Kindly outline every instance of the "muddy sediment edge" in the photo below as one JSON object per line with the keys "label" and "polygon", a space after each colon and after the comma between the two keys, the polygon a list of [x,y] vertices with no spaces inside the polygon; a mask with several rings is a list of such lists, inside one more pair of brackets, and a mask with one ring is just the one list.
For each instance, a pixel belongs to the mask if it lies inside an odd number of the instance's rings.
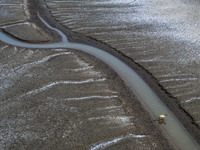
{"label": "muddy sediment edge", "polygon": [[[38,1],[30,0],[29,2],[28,0],[27,6],[28,4],[27,8],[30,14],[30,20],[28,20],[32,23],[33,23],[40,28],[50,37],[52,37],[53,41],[49,41],[52,43],[53,42],[58,42],[62,40],[62,36],[61,38],[60,35],[56,34],[58,33],[52,30],[47,29],[46,25],[44,25],[41,21],[38,16],[39,8],[40,7],[44,8],[43,7],[45,6],[38,6],[41,5],[41,1],[40,0]],[[40,14],[43,15],[42,11]],[[50,21],[49,19],[48,21]]]}
{"label": "muddy sediment edge", "polygon": [[141,103],[137,98],[132,91],[120,77],[112,68],[105,63],[100,60],[99,59],[84,52],[79,51],[75,51],[73,52],[85,60],[83,61],[87,61],[93,64],[94,68],[95,69],[101,72],[103,72],[108,76],[107,78],[112,80],[107,81],[110,88],[110,89],[115,88],[112,90],[116,90],[119,94],[120,99],[124,109],[127,114],[133,116],[138,119],[135,120],[134,125],[137,129],[141,129],[138,131],[141,132],[141,131],[145,134],[151,135],[155,141],[158,145],[157,145],[158,150],[169,150],[176,149],[175,145],[171,145],[173,144],[164,136],[163,135],[162,131],[158,130],[158,127],[156,122],[150,119],[150,117],[149,112],[145,109]]}
{"label": "muddy sediment edge", "polygon": [[[124,54],[120,52],[116,49],[107,44],[92,38],[79,33],[74,32],[58,23],[51,15],[46,5],[45,4],[44,0],[30,0],[29,5],[29,9],[32,15],[31,16],[31,20],[32,20],[49,35],[53,37],[55,41],[60,41],[61,37],[55,32],[50,30],[42,23],[41,22],[37,16],[37,12],[39,12],[41,17],[47,21],[51,26],[60,30],[66,35],[67,35],[69,41],[72,42],[85,44],[93,46],[102,49],[120,59],[135,71],[151,88],[164,103],[174,114],[179,120],[187,130],[194,138],[197,142],[198,143],[200,144],[200,130],[199,126],[195,123],[191,115],[187,113],[187,111],[183,109],[178,100],[174,97],[165,89],[160,85],[158,80],[147,70],[133,60],[129,57],[125,56]],[[127,92],[128,96],[131,92],[132,93],[119,78],[119,82],[124,89],[127,89],[128,93]],[[147,116],[145,120],[149,120]],[[137,103],[141,105],[140,101]],[[110,72],[106,69],[107,71],[105,72]]]}

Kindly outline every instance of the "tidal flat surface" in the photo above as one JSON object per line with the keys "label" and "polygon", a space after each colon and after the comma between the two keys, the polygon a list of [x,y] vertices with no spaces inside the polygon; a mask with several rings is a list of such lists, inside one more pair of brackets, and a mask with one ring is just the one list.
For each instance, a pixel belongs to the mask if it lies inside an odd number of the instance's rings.
{"label": "tidal flat surface", "polygon": [[0,27],[3,31],[16,38],[21,40],[33,43],[40,42],[49,42],[53,39],[44,32],[42,31],[40,27],[35,24],[35,23],[31,21],[31,16],[29,8],[28,8],[30,4],[28,3],[31,1],[25,0],[0,0]]}
{"label": "tidal flat surface", "polygon": [[200,30],[199,32],[200,21],[199,17],[200,11],[200,3],[194,0],[192,1],[183,0],[169,1],[164,2],[160,0],[150,1],[143,0],[139,1],[134,1],[128,0],[124,1],[120,0],[98,1],[98,0],[93,1],[89,0],[84,1],[78,0],[73,1],[65,0],[58,1],[54,0],[44,0],[50,11],[52,16],[60,23],[66,27],[83,34],[108,44],[141,65],[150,72],[169,93],[177,99],[182,107],[193,117],[196,124],[200,124],[200,95],[199,97],[200,90],[199,86],[200,82],[200,56],[199,48],[200,38]]}
{"label": "tidal flat surface", "polygon": [[[0,148],[5,150],[10,149],[17,149],[21,150],[26,149],[73,149],[81,150],[86,149],[94,150],[99,149],[114,149],[118,148],[123,149],[162,149],[163,137],[159,137],[156,130],[149,124],[149,120],[144,120],[145,117],[139,117],[143,112],[136,109],[140,106],[135,107],[135,111],[130,112],[127,108],[122,92],[119,87],[114,84],[114,79],[108,76],[106,72],[103,72],[91,62],[87,55],[77,53],[71,50],[65,49],[31,49],[21,48],[0,43],[0,107]],[[134,100],[134,96],[130,99]],[[170,147],[164,147],[167,149]]]}

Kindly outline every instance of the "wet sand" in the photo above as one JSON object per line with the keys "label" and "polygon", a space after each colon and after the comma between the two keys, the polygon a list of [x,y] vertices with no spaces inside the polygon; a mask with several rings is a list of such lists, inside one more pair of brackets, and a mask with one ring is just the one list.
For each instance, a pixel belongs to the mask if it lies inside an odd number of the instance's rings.
{"label": "wet sand", "polygon": [[200,119],[199,116],[199,96],[200,90],[198,86],[200,82],[199,61],[199,42],[200,40],[198,27],[200,22],[198,18],[199,10],[200,5],[198,1],[179,1],[181,0],[164,2],[158,0],[151,2],[145,0],[139,1],[112,1],[114,0],[98,2],[100,1],[74,1],[72,2],[67,0],[61,1],[49,0],[45,0],[48,7],[53,18],[64,26],[75,31],[98,40],[111,46],[125,55],[149,71],[158,81],[161,86],[176,99],[183,109],[194,119],[193,123],[198,125]]}
{"label": "wet sand", "polygon": [[[0,148],[5,150],[10,149],[66,149],[66,147],[70,149],[114,149],[118,148],[125,149],[174,149],[171,145],[157,128],[155,124],[133,94],[126,86],[116,73],[106,65],[95,58],[83,53],[65,49],[27,49],[0,43],[0,67],[1,71],[0,75],[1,81],[0,87],[1,95],[0,123],[1,129],[0,140]],[[14,22],[10,19],[6,20],[7,15],[3,15],[5,23],[1,27],[2,31],[19,40],[32,43],[51,42],[49,41],[43,41],[45,38],[54,41],[60,40],[54,32],[48,30],[39,20],[36,12],[30,10],[33,5],[30,3],[24,8],[29,8],[30,16],[19,23]],[[21,32],[22,27],[33,33]],[[5,5],[9,8],[9,0]],[[19,17],[23,17],[22,13]]]}
{"label": "wet sand", "polygon": [[[7,95],[3,95],[5,102],[8,96],[11,100],[11,104],[13,99],[15,101],[16,95],[24,95],[25,97],[21,97],[21,103],[16,103],[16,108],[23,108],[24,114],[18,111],[18,109],[10,109],[18,114],[16,120],[19,120],[19,129],[24,120],[27,125],[31,125],[31,128],[22,129],[20,133],[14,129],[17,121],[11,122],[11,137],[19,137],[13,140],[12,146],[21,148],[32,149],[37,144],[44,149],[56,147],[59,149],[63,149],[66,145],[65,141],[67,140],[67,146],[77,149],[83,149],[83,144],[87,148],[94,148],[103,142],[105,144],[113,141],[116,139],[124,139],[117,142],[119,143],[106,147],[108,149],[124,148],[131,149],[173,149],[168,144],[166,140],[150,119],[148,114],[134,96],[114,72],[111,71],[108,67],[89,55],[81,53],[76,53],[71,50],[65,50],[68,54],[68,51],[73,52],[75,56],[71,58],[66,58],[66,56],[58,55],[52,58],[49,56],[62,52],[58,50],[53,50],[47,53],[47,50],[39,50],[35,51],[30,49],[24,51],[33,51],[31,55],[39,57],[49,57],[49,59],[40,59],[48,62],[37,67],[38,64],[32,63],[36,58],[30,61],[19,63],[17,69],[26,70],[28,66],[33,65],[29,71],[29,67],[25,74],[18,76],[18,71],[14,78],[15,84],[12,88],[8,88]],[[64,78],[80,80],[90,77],[91,73],[93,78],[99,75],[94,72],[100,72],[101,79],[106,78],[104,85],[94,84],[94,89],[92,85],[76,86],[67,86],[67,90],[60,80]],[[77,37],[78,41],[83,40],[82,42],[91,43],[100,47],[106,47],[105,45],[91,40],[89,40],[73,33],[71,36]],[[82,60],[83,64],[91,64],[88,66],[79,66],[79,68],[73,64],[68,64],[65,60],[70,60],[75,57]],[[74,128],[69,123],[70,119],[73,124],[77,124],[77,128],[76,132],[74,131],[70,138],[66,137],[63,138],[65,129],[71,131],[67,128]],[[90,99],[88,95],[90,93],[94,94],[98,91],[102,94],[109,93],[111,90],[115,95],[108,95],[110,96],[114,96],[107,104],[107,95],[93,95]],[[4,72],[12,69],[14,64],[10,63],[13,54],[8,53],[3,52],[5,58],[11,65],[11,69],[5,68]],[[30,142],[30,147],[25,147],[24,140],[25,132],[34,130],[26,136],[29,138],[25,139]],[[86,68],[86,72],[82,70],[82,73],[75,76],[73,72],[77,70],[81,71],[81,68]],[[50,136],[48,132],[48,128],[54,128]],[[133,63],[122,56],[119,58],[124,59],[132,65]],[[15,116],[9,113],[8,117],[12,120]],[[96,104],[96,100],[101,98],[102,103]],[[140,67],[136,68],[138,71],[145,75]],[[89,137],[84,140],[79,138],[80,134],[83,137]],[[65,102],[65,100],[71,101],[82,100],[79,102]],[[58,71],[62,71],[62,75],[55,75]],[[92,123],[86,122],[83,119],[88,119],[92,121]],[[103,130],[96,132],[96,125],[99,125],[98,129]],[[158,83],[153,81],[154,86],[155,90]],[[107,105],[109,105],[108,109],[102,112],[103,107],[105,109]],[[147,75],[146,80],[154,80]],[[82,115],[77,117],[77,109]],[[88,126],[91,128],[91,132],[87,132]],[[82,89],[87,94],[82,96]],[[90,139],[98,134],[97,139]],[[37,139],[31,139],[32,134]],[[10,52],[14,52],[16,48],[13,48]],[[32,114],[31,118],[25,114]],[[58,140],[64,141],[60,143],[58,145]],[[103,89],[107,89],[108,91],[100,91]],[[80,61],[74,60],[75,64]],[[49,70],[45,70],[45,68],[52,68]],[[69,106],[75,107],[72,110]],[[6,47],[2,43],[1,47]],[[86,104],[84,99],[88,99]],[[25,103],[30,100],[30,104]],[[68,65],[69,68],[63,69]],[[5,132],[7,127],[4,125]],[[14,63],[18,62],[16,58]],[[63,63],[64,67],[59,65]],[[54,79],[60,79],[56,82]],[[165,99],[169,100],[167,95]],[[89,116],[90,113],[95,116]],[[83,120],[81,124],[79,119]],[[46,33],[50,33],[50,31],[46,31]],[[5,50],[8,52],[10,48]],[[94,70],[92,72],[91,65]],[[9,83],[13,83],[13,81],[9,81]],[[78,92],[74,92],[75,88]],[[48,104],[44,102],[48,100]],[[97,110],[101,110],[99,114]],[[40,116],[41,112],[44,116]],[[91,127],[95,127],[93,131]],[[80,142],[80,146],[76,144]],[[64,29],[69,34],[71,33]],[[162,95],[163,91],[159,93]],[[7,106],[11,108],[12,105]],[[65,116],[67,112],[69,115]],[[9,134],[6,132],[5,136]],[[50,23],[52,18],[49,19]],[[24,56],[27,55],[23,52]],[[32,76],[35,75],[33,80]],[[54,25],[57,25],[56,21]],[[111,50],[108,47],[106,49]],[[29,110],[28,108],[34,108]],[[81,116],[85,114],[87,116]],[[53,138],[55,135],[57,138]],[[40,133],[41,130],[43,134]]]}
{"label": "wet sand", "polygon": [[[191,103],[184,103],[189,97],[192,101],[198,98],[198,87],[199,77],[196,64],[198,61],[198,57],[195,57],[195,63],[183,63],[178,60],[182,60],[188,62],[193,56],[178,59],[181,53],[185,53],[198,54],[197,48],[198,42],[198,37],[196,43],[187,36],[177,38],[178,32],[172,28],[169,27],[164,24],[157,23],[156,20],[152,23],[146,23],[146,25],[132,23],[134,27],[134,32],[130,32],[132,28],[130,22],[124,22],[120,25],[124,28],[112,28],[114,21],[107,24],[103,21],[108,15],[119,14],[117,13],[111,13],[114,10],[120,14],[120,10],[126,9],[130,5],[121,5],[121,3],[114,5],[110,5],[105,3],[102,7],[108,6],[114,8],[106,16],[102,15],[106,9],[100,10],[98,12],[102,20],[100,23],[101,27],[95,27],[100,22],[91,20],[93,17],[88,17],[88,14],[78,13],[74,16],[72,15],[79,9],[76,5],[79,1],[74,2],[72,9],[67,10],[63,0],[63,9],[52,12],[59,7],[59,3],[55,6],[53,2],[48,7],[52,11],[49,17],[49,12],[41,11],[42,13],[51,25],[55,25],[67,35],[70,41],[89,44],[106,50],[106,51],[111,53],[125,62],[140,74],[143,78],[154,90],[171,110],[175,113],[182,123],[199,142],[199,136],[200,138],[198,123],[198,100]],[[81,29],[82,34],[75,32],[74,34],[66,24],[58,25],[57,22],[62,23],[63,19],[66,22],[72,22],[70,27],[73,31],[73,23],[77,28],[75,29]],[[70,16],[77,17],[79,18],[70,20],[70,18],[63,16],[61,21],[59,21],[60,13],[62,11],[68,14]],[[143,5],[131,4],[131,8],[135,10],[143,8],[142,7],[146,8],[145,2]],[[83,3],[83,7],[93,11],[97,9],[97,7],[88,7],[88,3]],[[191,1],[190,8],[195,6],[198,2]],[[145,20],[136,12],[135,17]],[[182,8],[187,9],[186,5],[182,2]],[[83,20],[80,23],[78,19],[86,19],[87,23]],[[57,20],[50,20],[53,16]],[[114,9],[118,6],[123,9]],[[95,3],[96,6],[101,7],[101,5]],[[194,44],[187,45],[189,41]],[[96,16],[95,12],[90,14]],[[149,14],[143,12],[142,15]],[[186,32],[191,33],[191,29]],[[192,11],[191,8],[186,11]],[[184,37],[189,39],[183,40]],[[170,32],[172,36],[168,36]],[[172,51],[168,51],[170,47]],[[179,6],[178,3],[174,6]],[[182,17],[183,21],[186,18]],[[120,23],[120,20],[115,21]],[[159,2],[157,6],[161,5]],[[178,26],[178,23],[179,19],[176,23]],[[180,97],[177,96],[181,93]],[[67,2],[69,5],[71,2]],[[157,21],[160,21],[157,17]],[[87,34],[87,37],[83,36]],[[173,94],[177,92],[177,95]],[[94,26],[91,27],[92,23]],[[121,48],[118,46],[122,45]],[[85,9],[79,11],[84,11]],[[198,23],[197,19],[196,23]]]}
{"label": "wet sand", "polygon": [[[57,41],[56,38],[57,38],[53,32],[49,33],[47,29],[45,33],[41,28],[45,28],[45,27],[40,21],[38,22],[39,19],[36,19],[32,16],[37,16],[37,12],[30,9],[31,5],[30,1],[24,0],[17,0],[13,1],[7,0],[2,0],[0,6],[1,7],[0,14],[1,19],[0,22],[0,26],[1,30],[6,33],[19,40],[31,43],[47,43],[55,41]],[[34,12],[35,14],[32,13]]]}
{"label": "wet sand", "polygon": [[1,44],[1,72],[1,106],[1,149],[32,149],[36,148],[45,149],[65,149],[66,147],[70,149],[87,149],[112,148],[114,149],[118,147],[130,149],[172,149],[155,125],[149,118],[148,114],[143,109],[135,97],[123,83],[116,73],[112,72],[107,66],[88,55],[83,53],[78,53],[71,50],[61,49],[27,49]]}

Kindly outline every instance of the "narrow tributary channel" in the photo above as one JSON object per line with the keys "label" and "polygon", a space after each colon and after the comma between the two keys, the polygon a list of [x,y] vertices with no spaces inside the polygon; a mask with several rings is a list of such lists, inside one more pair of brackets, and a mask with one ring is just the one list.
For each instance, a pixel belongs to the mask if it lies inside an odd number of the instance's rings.
{"label": "narrow tributary channel", "polygon": [[1,32],[0,33],[0,40],[5,43],[21,47],[30,48],[66,48],[73,49],[85,52],[90,54],[105,62],[107,64],[113,68],[126,83],[132,90],[144,106],[146,108],[152,113],[153,119],[157,118],[161,114],[168,114],[168,117],[166,119],[166,124],[164,125],[160,125],[160,127],[171,140],[175,146],[182,150],[199,150],[200,148],[200,147],[194,140],[178,120],[172,113],[163,103],[159,98],[143,80],[138,76],[136,72],[123,62],[117,58],[101,49],[93,47],[88,45],[76,43],[72,43],[68,41],[66,36],[60,31],[50,26],[40,17],[41,21],[48,27],[53,30],[54,30],[60,34],[63,39],[63,41],[61,42],[45,44],[32,44],[23,42],[16,40]]}

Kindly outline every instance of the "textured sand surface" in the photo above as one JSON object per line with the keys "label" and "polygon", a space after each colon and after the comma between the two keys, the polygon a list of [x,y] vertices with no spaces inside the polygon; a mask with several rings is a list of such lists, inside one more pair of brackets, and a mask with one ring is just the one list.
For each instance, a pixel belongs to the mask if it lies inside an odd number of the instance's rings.
{"label": "textured sand surface", "polygon": [[54,0],[45,0],[52,16],[60,23],[66,27],[108,44],[115,48],[141,65],[151,73],[167,91],[177,98],[182,107],[193,117],[196,124],[200,124],[200,104],[199,97],[200,90],[199,86],[200,82],[200,58],[199,46],[200,40],[200,33],[199,29],[200,21],[199,17],[200,11],[200,5],[198,1],[189,1],[185,0],[167,1],[165,2],[160,0],[150,1],[143,0],[141,1],[134,1],[128,0],[124,1],[120,0],[98,1],[97,0],[93,1],[89,0],[84,1],[78,0],[73,1],[65,0],[58,1]]}
{"label": "textured sand surface", "polygon": [[[89,149],[93,150],[100,149],[142,149],[172,149],[143,109],[135,97],[124,84],[117,75],[101,62],[88,55],[65,49],[26,49],[0,43],[0,142],[0,149],[64,149]],[[140,64],[152,73],[164,88],[168,90],[194,118],[197,124],[200,119],[199,114],[199,70],[199,53],[198,48],[199,44],[199,6],[195,1],[176,1],[161,2],[160,0],[150,1],[111,0],[107,1],[76,0],[72,1],[64,0],[45,0],[53,18],[66,27],[106,43],[120,51]],[[20,40],[37,43],[48,42],[57,37],[51,37],[34,19],[38,17],[33,15],[29,8],[31,1],[23,0],[0,0],[1,16],[0,27],[3,31]]]}
{"label": "textured sand surface", "polygon": [[28,10],[29,5],[29,1],[27,0],[1,0],[0,3],[0,28],[4,30],[4,31],[18,39],[29,42],[48,42],[52,40],[46,33],[42,31],[40,27],[38,27],[35,23],[31,22],[31,15],[29,9]]}
{"label": "textured sand surface", "polygon": [[[0,47],[0,102],[0,143],[1,149],[7,150],[8,149],[56,149],[60,150],[69,149],[89,149],[94,150],[103,148],[108,149],[143,149],[169,149],[160,145],[165,142],[162,136],[153,128],[152,123],[144,117],[140,116],[146,114],[142,111],[137,110],[141,108],[138,104],[129,112],[130,107],[127,107],[126,98],[123,94],[123,90],[117,85],[114,76],[110,77],[107,73],[97,69],[88,56],[83,54],[75,53],[71,50],[61,49],[28,49],[2,44],[1,42]],[[130,96],[131,101],[135,101],[135,97]]]}

